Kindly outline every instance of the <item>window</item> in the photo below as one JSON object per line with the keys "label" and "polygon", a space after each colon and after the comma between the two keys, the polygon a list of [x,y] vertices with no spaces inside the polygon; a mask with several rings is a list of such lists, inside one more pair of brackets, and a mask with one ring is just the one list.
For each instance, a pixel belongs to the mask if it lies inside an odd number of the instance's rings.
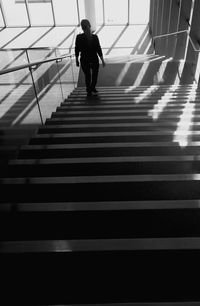
{"label": "window", "polygon": [[105,10],[105,23],[108,24],[127,24],[128,20],[128,0],[117,0],[119,1],[113,0],[104,0]]}
{"label": "window", "polygon": [[36,26],[36,25],[39,26],[45,25],[49,26],[54,25],[53,15],[51,1],[46,2],[42,1],[43,2],[39,1],[27,0],[28,4],[28,7],[31,21],[31,25]]}
{"label": "window", "polygon": [[132,24],[147,24],[149,21],[149,14],[150,0],[130,0],[130,13],[129,11],[130,21],[128,21]]}
{"label": "window", "polygon": [[102,25],[104,21],[103,16],[103,1],[101,0],[95,0],[95,8],[96,18],[96,22],[98,25]]}
{"label": "window", "polygon": [[2,6],[5,13],[6,23],[7,21],[7,26],[28,26],[29,24],[26,8],[25,4],[23,3],[16,3],[15,0],[2,0]]}
{"label": "window", "polygon": [[0,11],[0,27],[4,27],[5,26],[2,14],[1,9]]}
{"label": "window", "polygon": [[56,25],[77,25],[78,23],[77,3],[77,1],[75,0],[53,0],[53,6],[55,15],[55,19]]}

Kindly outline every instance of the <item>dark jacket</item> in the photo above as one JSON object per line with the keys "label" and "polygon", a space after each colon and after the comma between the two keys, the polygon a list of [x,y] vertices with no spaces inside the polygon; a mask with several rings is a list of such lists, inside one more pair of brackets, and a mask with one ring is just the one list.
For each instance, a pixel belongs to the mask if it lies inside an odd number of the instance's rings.
{"label": "dark jacket", "polygon": [[89,41],[84,33],[77,35],[75,45],[75,53],[76,57],[78,57],[80,52],[81,56],[81,61],[84,62],[93,62],[98,61],[98,54],[101,58],[102,54],[102,50],[99,41],[98,37],[96,34],[92,34],[92,36],[91,41]]}

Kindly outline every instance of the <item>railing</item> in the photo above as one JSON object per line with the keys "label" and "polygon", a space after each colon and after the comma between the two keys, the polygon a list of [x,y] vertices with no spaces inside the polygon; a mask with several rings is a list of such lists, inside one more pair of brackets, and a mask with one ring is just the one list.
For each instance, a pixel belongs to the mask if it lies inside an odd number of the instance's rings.
{"label": "railing", "polygon": [[161,38],[173,36],[178,35],[183,33],[187,33],[187,36],[195,52],[200,52],[200,48],[198,49],[196,48],[194,43],[190,35],[189,34],[189,30],[181,30],[183,31],[179,31],[165,34],[159,35],[152,37],[153,44],[155,44],[155,40]]}
{"label": "railing", "polygon": [[[187,52],[187,45],[190,43],[192,47],[194,52],[198,53],[200,52],[200,48],[196,48],[195,44],[192,38],[191,37],[189,29],[188,30],[184,30],[176,32],[159,35],[153,37],[152,40],[154,47],[155,53],[166,55],[166,56],[174,58],[176,60],[180,60],[182,59],[187,65],[188,72],[191,77],[192,78],[194,83],[198,84],[199,82],[200,71],[199,67],[199,63],[200,59],[199,58],[197,63],[190,60],[191,61],[186,60]],[[160,41],[160,43],[155,44],[156,40],[163,39],[164,37],[165,41]],[[178,49],[176,44],[178,41]],[[180,35],[185,35],[181,37]]]}
{"label": "railing", "polygon": [[[76,85],[76,78],[74,71],[74,67],[73,54],[66,54],[60,55],[60,53],[64,53],[64,49],[38,48],[16,48],[14,49],[6,49],[0,50],[0,54],[4,54],[1,64],[0,76],[1,95],[0,100],[0,123],[4,122],[11,125],[15,124],[25,118],[24,114],[32,112],[32,118],[36,113],[35,106],[37,105],[40,121],[43,124],[48,115],[45,110],[49,109],[49,114],[50,116],[51,109],[50,104],[44,106],[44,112],[42,113],[40,100],[55,98],[60,101],[51,101],[54,108],[66,98],[65,94],[68,94]],[[45,59],[32,60],[33,56],[37,58],[36,51],[47,53],[44,55]],[[18,106],[19,111],[19,105],[23,105],[23,107],[14,118],[11,114],[11,109],[15,110]],[[13,103],[13,92],[18,92],[19,97],[15,97],[15,103]],[[17,65],[16,62],[18,62],[27,62],[24,64]],[[27,105],[26,104],[25,98],[28,98]],[[24,87],[24,91],[22,95],[22,87]],[[10,87],[10,91],[5,89]],[[67,85],[69,89],[65,89]],[[12,96],[9,101],[8,98]],[[8,119],[12,117],[11,121]],[[2,89],[4,92],[2,95]]]}

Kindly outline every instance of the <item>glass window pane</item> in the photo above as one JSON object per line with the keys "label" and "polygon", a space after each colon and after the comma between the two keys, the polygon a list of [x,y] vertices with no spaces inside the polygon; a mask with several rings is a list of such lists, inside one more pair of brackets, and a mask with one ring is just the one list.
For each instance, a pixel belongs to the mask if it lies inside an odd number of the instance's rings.
{"label": "glass window pane", "polygon": [[78,4],[79,10],[80,20],[85,19],[85,7],[84,0],[78,0]]}
{"label": "glass window pane", "polygon": [[28,0],[28,4],[31,22],[31,25],[53,25],[54,23],[53,18],[52,7],[50,2],[46,2],[42,3],[33,2],[32,0]]}
{"label": "glass window pane", "polygon": [[0,32],[0,48],[4,48],[12,41],[17,37],[18,37],[24,32],[24,28],[5,28],[1,31]]}
{"label": "glass window pane", "polygon": [[16,39],[12,40],[7,46],[7,48],[23,48],[34,47],[34,44],[42,39],[45,35],[45,34],[49,32],[51,28],[45,27],[29,27],[31,28],[27,28],[21,35],[16,36]]}
{"label": "glass window pane", "polygon": [[4,27],[5,26],[2,14],[2,11],[0,9],[0,27]]}
{"label": "glass window pane", "polygon": [[14,1],[16,0],[2,0],[2,6],[4,10],[7,23],[8,26],[27,26],[29,25],[27,13],[25,3],[18,3]]}
{"label": "glass window pane", "polygon": [[130,0],[130,23],[135,24],[147,24],[149,21],[149,14],[150,0]]}
{"label": "glass window pane", "polygon": [[77,4],[76,0],[53,0],[53,6],[55,14],[56,25],[77,25],[78,23]]}
{"label": "glass window pane", "polygon": [[104,0],[105,6],[105,23],[108,24],[126,24],[128,21],[128,0]]}
{"label": "glass window pane", "polygon": [[95,0],[95,5],[96,21],[98,25],[104,24],[103,23],[103,0]]}
{"label": "glass window pane", "polygon": [[134,47],[138,42],[144,38],[146,27],[146,25],[129,25],[126,30],[120,38],[118,42],[116,43],[115,47],[130,47],[134,48]]}
{"label": "glass window pane", "polygon": [[65,46],[65,44],[72,42],[74,31],[74,27],[55,27],[50,31],[41,39],[33,46],[36,47],[53,47],[51,48]]}
{"label": "glass window pane", "polygon": [[101,30],[98,34],[98,35],[100,42],[102,48],[110,48],[119,37],[120,39],[120,35],[124,28],[124,26],[106,26],[101,29]]}

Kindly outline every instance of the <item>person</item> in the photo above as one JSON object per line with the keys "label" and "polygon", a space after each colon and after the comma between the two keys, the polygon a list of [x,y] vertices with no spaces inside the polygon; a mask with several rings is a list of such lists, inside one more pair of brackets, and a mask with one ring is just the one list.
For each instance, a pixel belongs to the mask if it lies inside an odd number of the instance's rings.
{"label": "person", "polygon": [[98,36],[96,34],[92,34],[91,29],[91,25],[88,19],[82,19],[81,22],[81,26],[83,33],[76,35],[75,48],[76,66],[79,67],[79,54],[80,58],[81,67],[84,73],[85,77],[85,82],[86,86],[87,96],[91,96],[98,93],[96,86],[98,77],[99,67],[99,58],[101,59],[103,67],[105,67],[105,63],[102,52]]}

